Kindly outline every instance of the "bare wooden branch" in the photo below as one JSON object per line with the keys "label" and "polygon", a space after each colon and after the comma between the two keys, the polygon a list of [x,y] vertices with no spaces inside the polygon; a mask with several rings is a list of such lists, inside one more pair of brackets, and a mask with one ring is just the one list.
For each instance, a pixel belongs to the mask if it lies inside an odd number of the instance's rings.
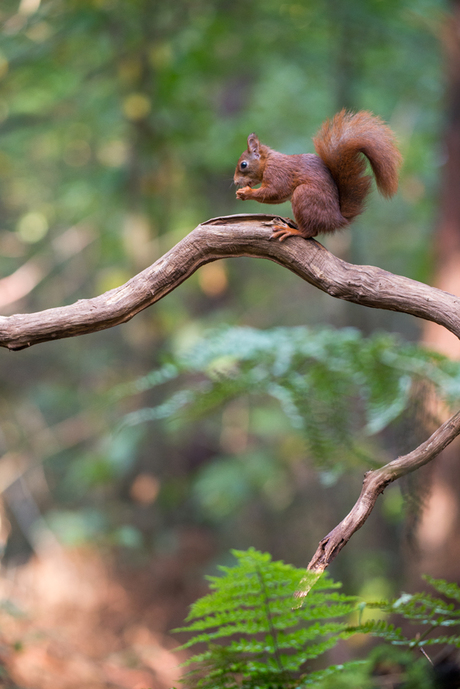
{"label": "bare wooden branch", "polygon": [[[414,471],[431,461],[460,434],[460,410],[446,421],[431,435],[429,439],[407,455],[398,458],[377,470],[369,472],[365,475],[361,494],[350,512],[326,537],[321,540],[317,549],[308,566],[309,571],[320,573],[324,571],[347,543],[353,534],[362,527],[372,511],[378,497],[390,483],[405,475]],[[299,591],[297,597],[303,597],[307,592]]]}
{"label": "bare wooden branch", "polygon": [[130,320],[135,314],[151,305],[173,290],[204,264],[222,258],[245,256],[269,259],[289,269],[308,282],[332,296],[366,306],[403,312],[441,324],[460,338],[460,298],[405,277],[394,275],[377,267],[352,265],[337,258],[316,241],[293,237],[283,242],[270,240],[271,226],[278,216],[261,214],[257,215],[236,215],[213,219],[201,224],[156,262],[121,286],[94,298],[80,300],[73,304],[30,314],[18,314],[0,318],[0,346],[13,350],[23,349],[37,343],[99,331]]}
{"label": "bare wooden branch", "polygon": [[[37,343],[89,333],[109,328],[129,320],[136,314],[162,298],[182,283],[202,265],[222,258],[248,256],[269,259],[287,268],[306,281],[332,296],[365,306],[402,312],[440,324],[460,338],[460,299],[453,295],[410,279],[370,266],[352,265],[334,256],[317,241],[293,237],[284,242],[270,240],[273,225],[279,220],[279,216],[260,214],[256,215],[236,215],[213,219],[201,224],[156,262],[123,285],[96,297],[79,301],[71,305],[49,309],[41,312],[0,317],[0,346],[13,350],[23,349]],[[365,476],[361,495],[347,517],[321,541],[308,569],[319,574],[325,569],[369,516],[379,495],[389,483],[431,461],[460,433],[460,411],[446,422],[424,443],[412,452]],[[309,591],[302,591],[297,595],[304,596]]]}

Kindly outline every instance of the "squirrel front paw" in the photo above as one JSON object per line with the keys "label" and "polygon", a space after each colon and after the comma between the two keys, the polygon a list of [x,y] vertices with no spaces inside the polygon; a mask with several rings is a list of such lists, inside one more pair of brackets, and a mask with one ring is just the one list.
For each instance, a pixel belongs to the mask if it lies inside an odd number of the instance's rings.
{"label": "squirrel front paw", "polygon": [[250,198],[252,191],[251,187],[247,186],[244,186],[246,187],[241,188],[236,191],[236,197],[241,200],[245,200],[249,198]]}

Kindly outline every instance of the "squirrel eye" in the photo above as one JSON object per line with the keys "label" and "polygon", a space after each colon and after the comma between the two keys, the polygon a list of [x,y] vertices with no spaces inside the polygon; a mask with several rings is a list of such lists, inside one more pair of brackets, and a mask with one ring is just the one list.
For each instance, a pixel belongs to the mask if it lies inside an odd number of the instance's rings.
{"label": "squirrel eye", "polygon": [[241,170],[242,169],[246,169],[248,166],[248,162],[246,161],[242,161],[240,165]]}

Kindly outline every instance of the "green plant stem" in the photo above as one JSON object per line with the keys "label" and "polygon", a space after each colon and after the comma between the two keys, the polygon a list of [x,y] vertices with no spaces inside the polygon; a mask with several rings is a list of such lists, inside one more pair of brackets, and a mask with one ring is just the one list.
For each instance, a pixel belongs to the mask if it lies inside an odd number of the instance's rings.
{"label": "green plant stem", "polygon": [[274,656],[280,670],[286,681],[287,681],[286,672],[281,659],[280,652],[277,642],[277,637],[276,628],[274,627],[272,614],[270,608],[270,602],[262,573],[259,566],[256,571],[264,597],[264,606],[267,619],[269,623],[269,627],[268,630],[271,635],[273,640]]}

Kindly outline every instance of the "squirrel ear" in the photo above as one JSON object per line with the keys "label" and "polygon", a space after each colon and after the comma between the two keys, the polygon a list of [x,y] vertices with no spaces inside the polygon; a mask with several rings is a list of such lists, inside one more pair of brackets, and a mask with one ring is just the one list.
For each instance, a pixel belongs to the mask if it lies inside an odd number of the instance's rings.
{"label": "squirrel ear", "polygon": [[255,156],[258,157],[260,156],[260,143],[258,138],[256,134],[254,133],[253,133],[248,136],[248,151]]}

